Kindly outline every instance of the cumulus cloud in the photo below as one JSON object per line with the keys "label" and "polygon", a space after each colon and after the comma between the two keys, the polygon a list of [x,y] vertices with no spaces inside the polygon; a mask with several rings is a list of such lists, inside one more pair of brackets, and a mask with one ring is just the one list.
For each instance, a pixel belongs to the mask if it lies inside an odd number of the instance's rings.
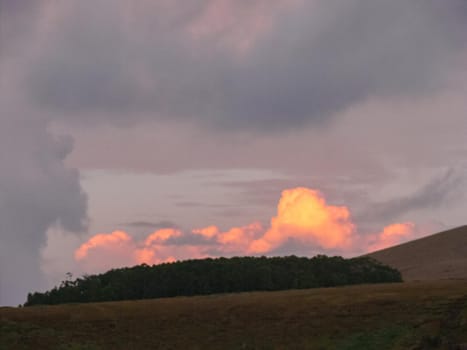
{"label": "cumulus cloud", "polygon": [[198,229],[194,229],[192,232],[197,235],[200,235],[208,239],[212,238],[218,235],[219,235],[220,231],[218,227],[213,225]]}
{"label": "cumulus cloud", "polygon": [[156,230],[141,241],[135,239],[127,233],[123,231],[115,231],[111,233],[103,233],[94,235],[76,250],[74,256],[81,269],[88,272],[101,272],[113,268],[127,266],[131,266],[144,263],[149,264],[154,264],[166,262],[170,262],[188,257],[193,258],[200,258],[204,256],[202,253],[202,247],[199,246],[175,244],[170,242],[171,238],[181,237],[182,233],[178,230],[171,228]]}
{"label": "cumulus cloud", "polygon": [[358,254],[380,249],[412,239],[421,233],[413,223],[398,223],[387,226],[379,233],[375,234],[359,232],[352,221],[349,209],[344,206],[334,206],[327,204],[323,195],[318,191],[308,188],[300,187],[283,191],[278,206],[277,216],[273,217],[269,229],[257,222],[243,226],[234,227],[225,231],[214,225],[186,231],[171,228],[161,229],[150,234],[143,240],[136,240],[126,233],[118,231],[108,234],[97,234],[81,245],[75,252],[75,257],[85,270],[95,272],[100,272],[113,267],[143,263],[152,264],[212,256],[222,256],[275,254],[279,251],[283,254],[293,254],[297,248],[291,242],[299,245],[306,256],[321,253]]}
{"label": "cumulus cloud", "polygon": [[330,206],[326,202],[323,196],[317,191],[305,188],[297,188],[283,191],[278,206],[278,212],[276,217],[272,218],[270,229],[260,239],[253,241],[248,250],[253,253],[264,253],[276,248],[289,239],[295,239],[304,244],[309,244],[320,247],[325,249],[336,248],[344,249],[350,246],[355,227],[351,220],[349,210],[345,207]]}
{"label": "cumulus cloud", "polygon": [[137,249],[135,250],[136,260],[137,263],[155,264],[165,262],[170,262],[183,259],[183,257],[200,258],[204,256],[202,252],[202,246],[175,243],[172,239],[182,236],[182,234],[179,230],[171,229],[161,229],[149,235],[145,240],[142,245],[138,245]]}
{"label": "cumulus cloud", "polygon": [[109,234],[98,234],[94,236],[76,250],[74,256],[78,262],[83,262],[84,264],[83,268],[90,271],[101,270],[106,270],[112,268],[133,265],[135,261],[135,246],[132,237],[124,231],[115,231]]}
{"label": "cumulus cloud", "polygon": [[260,235],[261,235],[264,230],[262,224],[259,222],[255,222],[248,225],[239,227],[233,227],[226,231],[222,231],[218,227],[213,225],[191,231],[195,235],[199,235],[212,242],[215,242],[219,254],[244,253],[252,241]]}
{"label": "cumulus cloud", "polygon": [[79,248],[75,253],[75,259],[80,260],[87,256],[89,252],[99,247],[103,247],[116,246],[120,247],[129,243],[131,239],[129,235],[122,231],[115,231],[110,234],[98,234],[94,236]]}
{"label": "cumulus cloud", "polygon": [[369,250],[372,251],[380,250],[386,248],[396,245],[415,238],[417,233],[415,225],[412,223],[398,223],[396,224],[392,224],[384,228],[383,231],[373,236],[369,237],[370,242],[369,246]]}

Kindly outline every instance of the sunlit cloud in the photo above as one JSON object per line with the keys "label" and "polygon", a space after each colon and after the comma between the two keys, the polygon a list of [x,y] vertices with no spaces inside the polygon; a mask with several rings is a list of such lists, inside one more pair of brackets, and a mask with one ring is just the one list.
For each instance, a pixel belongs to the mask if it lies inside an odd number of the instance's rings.
{"label": "sunlit cloud", "polygon": [[145,241],[145,246],[150,246],[156,244],[160,244],[166,241],[171,238],[175,237],[179,237],[183,234],[179,230],[171,228],[165,228],[156,231],[147,237]]}
{"label": "sunlit cloud", "polygon": [[283,191],[282,196],[279,202],[277,216],[272,218],[270,229],[260,239],[253,241],[249,248],[249,252],[254,253],[265,253],[276,248],[289,239],[295,239],[304,244],[308,244],[321,247],[325,249],[338,248],[345,249],[352,245],[352,239],[355,229],[355,225],[351,222],[350,213],[348,208],[328,205],[322,195],[317,191],[305,188],[297,188]]}
{"label": "sunlit cloud", "polygon": [[103,233],[93,236],[76,250],[74,255],[75,259],[85,272],[93,272],[102,271],[114,268],[132,265],[136,262],[135,257],[136,247],[135,243],[130,235],[123,231],[115,231],[111,233]]}
{"label": "sunlit cloud", "polygon": [[223,230],[214,225],[184,231],[173,228],[163,228],[150,233],[145,239],[137,240],[124,231],[116,231],[108,234],[102,233],[92,237],[75,251],[75,260],[91,271],[100,271],[113,267],[145,263],[154,264],[179,260],[217,256],[252,255],[269,255],[285,246],[288,242],[293,241],[309,250],[309,255],[324,253],[350,255],[382,249],[412,239],[418,235],[415,224],[409,222],[389,224],[376,234],[359,232],[352,219],[350,210],[345,206],[335,206],[328,203],[322,193],[313,189],[302,187],[283,190],[277,209],[277,215],[271,218],[269,227],[265,227],[259,222]]}
{"label": "sunlit cloud", "polygon": [[85,243],[80,246],[80,248],[75,251],[75,256],[76,260],[81,260],[88,256],[90,252],[94,250],[99,249],[103,247],[110,248],[108,247],[117,248],[128,245],[133,239],[125,232],[121,231],[115,231],[109,234],[98,234],[94,236]]}
{"label": "sunlit cloud", "polygon": [[372,241],[369,246],[369,250],[373,251],[382,249],[402,243],[411,239],[415,238],[416,232],[414,223],[406,222],[408,223],[398,223],[389,225],[384,228],[382,232],[370,238]]}
{"label": "sunlit cloud", "polygon": [[219,228],[216,226],[212,225],[207,227],[198,229],[194,229],[192,232],[197,235],[200,235],[208,239],[210,239],[220,234]]}

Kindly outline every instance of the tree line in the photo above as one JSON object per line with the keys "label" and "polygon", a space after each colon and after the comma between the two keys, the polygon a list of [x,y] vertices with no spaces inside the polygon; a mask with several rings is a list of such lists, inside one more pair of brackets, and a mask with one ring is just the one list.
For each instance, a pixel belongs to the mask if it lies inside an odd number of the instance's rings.
{"label": "tree line", "polygon": [[189,260],[150,266],[145,264],[126,268],[113,269],[102,274],[88,275],[72,280],[63,281],[61,285],[43,293],[37,292],[28,294],[27,300],[24,306],[34,305],[145,299],[154,298],[254,291],[268,291],[338,286],[368,283],[402,282],[402,277],[399,271],[368,257],[362,257],[347,259],[337,256],[331,257],[319,255],[312,258],[291,256],[285,257],[242,257]]}

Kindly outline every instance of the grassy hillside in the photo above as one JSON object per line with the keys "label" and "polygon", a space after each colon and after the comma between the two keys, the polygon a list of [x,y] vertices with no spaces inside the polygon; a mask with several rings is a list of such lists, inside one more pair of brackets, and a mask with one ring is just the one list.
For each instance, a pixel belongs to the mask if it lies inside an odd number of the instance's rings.
{"label": "grassy hillside", "polygon": [[375,252],[367,255],[381,262],[397,269],[402,273],[404,281],[425,280],[452,279],[467,279],[467,225],[446,231],[400,245]]}
{"label": "grassy hillside", "polygon": [[0,349],[157,349],[391,349],[456,349],[458,344],[467,343],[467,281],[433,281],[393,284],[387,284],[272,292],[260,292],[133,301],[31,307],[27,308],[0,308]]}

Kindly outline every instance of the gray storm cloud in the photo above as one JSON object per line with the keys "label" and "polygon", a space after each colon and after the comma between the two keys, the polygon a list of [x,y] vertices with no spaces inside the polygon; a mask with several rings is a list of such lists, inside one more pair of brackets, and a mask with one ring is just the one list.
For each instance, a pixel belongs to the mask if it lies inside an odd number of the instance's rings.
{"label": "gray storm cloud", "polygon": [[[71,1],[52,23],[42,50],[31,62],[25,82],[30,95],[45,109],[78,112],[59,115],[59,119],[73,119],[80,124],[83,120],[128,123],[135,122],[140,114],[149,119],[167,118],[185,118],[227,127],[269,129],[298,126],[308,122],[324,122],[331,115],[373,96],[395,96],[422,95],[443,87],[459,55],[466,48],[467,8],[464,1],[404,0],[369,0],[289,2],[277,1],[268,7],[260,0],[251,3],[264,5],[254,6],[246,2],[221,2],[230,6],[218,8],[211,14],[214,1],[179,2],[142,2],[130,7],[127,1],[102,0],[94,2]],[[251,25],[257,18],[272,24],[265,30]],[[229,23],[229,13],[243,17]],[[249,25],[252,33],[242,33],[239,28]],[[250,36],[251,46],[242,45]]]}
{"label": "gray storm cloud", "polygon": [[40,250],[46,243],[46,232],[51,226],[58,225],[68,231],[79,232],[85,230],[86,205],[86,197],[79,184],[79,173],[75,170],[66,168],[62,162],[71,149],[70,139],[56,139],[48,134],[42,121],[32,121],[13,114],[2,115],[0,119],[0,161],[2,165],[0,178],[0,305],[22,303],[31,288],[41,288],[42,284],[40,266]]}
{"label": "gray storm cloud", "polygon": [[14,305],[25,301],[27,293],[45,287],[41,268],[41,250],[46,244],[48,228],[58,227],[70,232],[83,232],[86,228],[87,198],[80,185],[78,171],[65,166],[64,161],[72,149],[72,140],[68,137],[59,137],[51,134],[48,129],[51,118],[45,117],[28,106],[28,102],[18,87],[25,60],[29,52],[31,35],[40,11],[40,4],[28,1],[14,1],[0,0],[0,41],[1,45],[0,58],[0,162],[1,166],[0,175],[0,305]]}

